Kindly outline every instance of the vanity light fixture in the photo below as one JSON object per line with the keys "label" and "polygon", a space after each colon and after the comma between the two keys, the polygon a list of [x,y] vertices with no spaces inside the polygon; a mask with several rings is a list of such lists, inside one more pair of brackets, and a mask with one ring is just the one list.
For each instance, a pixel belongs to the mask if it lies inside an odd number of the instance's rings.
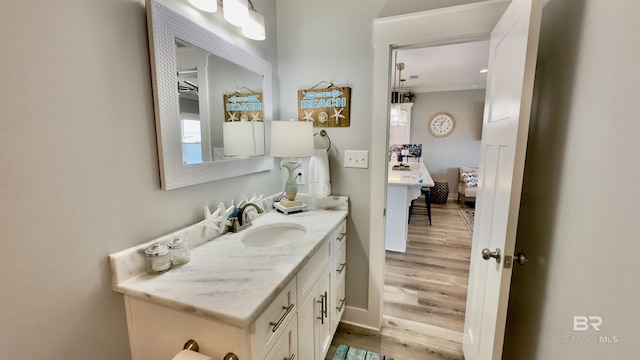
{"label": "vanity light fixture", "polygon": [[274,204],[275,207],[286,213],[292,211],[302,210],[307,206],[299,200],[295,199],[298,190],[297,183],[295,179],[295,170],[302,165],[299,158],[306,157],[310,157],[314,155],[313,135],[313,123],[304,121],[271,121],[271,156],[285,158],[281,160],[280,168],[286,167],[289,173],[285,186],[286,199]]}
{"label": "vanity light fixture", "polygon": [[194,7],[204,12],[215,13],[220,5],[223,7],[223,16],[226,21],[235,26],[242,28],[242,34],[249,39],[261,41],[266,39],[265,23],[264,18],[255,8],[251,0],[188,0]]}
{"label": "vanity light fixture", "polygon": [[488,73],[489,71],[489,69],[485,68],[484,68],[480,70],[480,73]]}

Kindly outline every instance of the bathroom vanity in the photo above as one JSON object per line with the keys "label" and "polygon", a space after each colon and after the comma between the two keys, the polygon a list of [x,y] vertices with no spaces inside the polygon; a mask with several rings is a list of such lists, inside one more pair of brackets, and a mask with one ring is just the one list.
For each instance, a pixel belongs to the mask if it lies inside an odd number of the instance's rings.
{"label": "bathroom vanity", "polygon": [[[140,246],[111,255],[114,291],[124,294],[132,358],[136,360],[171,359],[189,339],[197,340],[202,354],[220,359],[232,351],[241,360],[324,359],[345,307],[346,235],[347,199],[343,197],[335,197],[342,205],[322,210],[311,210],[295,214],[284,215],[273,210],[257,217],[249,228],[238,233],[226,233],[191,250],[191,262],[159,275],[147,275],[139,265]],[[263,234],[265,242],[258,241]]]}
{"label": "bathroom vanity", "polygon": [[[394,170],[393,168],[396,163],[390,161],[388,172],[386,225],[385,244],[386,250],[402,252],[406,252],[406,247],[408,228],[408,210],[412,200],[417,199],[421,193],[421,187],[434,187],[434,182],[426,167],[422,161],[406,163],[411,168],[400,170]],[[420,175],[423,181],[419,183]]]}

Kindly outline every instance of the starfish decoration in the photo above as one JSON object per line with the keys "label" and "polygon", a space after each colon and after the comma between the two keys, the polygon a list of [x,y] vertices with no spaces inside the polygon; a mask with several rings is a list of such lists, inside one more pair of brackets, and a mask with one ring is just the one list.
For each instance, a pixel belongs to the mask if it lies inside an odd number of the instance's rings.
{"label": "starfish decoration", "polygon": [[223,203],[219,203],[219,208],[220,210],[221,208],[223,221],[225,226],[231,226],[231,221],[229,220],[229,216],[232,215],[236,208],[235,202],[233,201],[232,200],[232,205],[226,209]]}
{"label": "starfish decoration", "polygon": [[236,114],[235,112],[231,113],[233,112],[228,112],[229,117],[228,121],[237,121],[238,119],[236,118]]}
{"label": "starfish decoration", "polygon": [[260,121],[261,119],[259,117],[259,113],[257,112],[255,113],[251,113],[252,118],[251,121]]}
{"label": "starfish decoration", "polygon": [[339,119],[341,118],[345,118],[345,116],[340,113],[345,109],[343,108],[342,108],[338,111],[337,109],[333,109],[334,113],[331,117],[334,117],[335,119],[336,124],[339,123]]}
{"label": "starfish decoration", "polygon": [[305,117],[304,115],[303,120],[310,121],[314,121],[313,117],[312,117],[314,112],[312,109],[311,112],[307,112],[305,109]]}
{"label": "starfish decoration", "polygon": [[205,206],[205,219],[198,224],[199,226],[203,226],[203,237],[207,237],[209,230],[217,231],[220,232],[220,226],[217,225],[221,219],[220,215],[220,210],[219,208],[212,213],[208,207],[209,206]]}
{"label": "starfish decoration", "polygon": [[249,201],[249,202],[257,204],[264,212],[263,196],[262,193],[260,196],[256,196],[255,192],[252,197]]}

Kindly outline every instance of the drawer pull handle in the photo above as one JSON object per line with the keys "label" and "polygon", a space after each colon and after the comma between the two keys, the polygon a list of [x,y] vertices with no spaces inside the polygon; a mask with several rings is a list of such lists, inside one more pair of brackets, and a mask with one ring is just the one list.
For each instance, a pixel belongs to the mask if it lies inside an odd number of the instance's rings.
{"label": "drawer pull handle", "polygon": [[316,318],[320,320],[321,320],[321,324],[324,324],[324,319],[328,316],[327,305],[327,301],[328,297],[327,292],[326,290],[322,296],[321,294],[321,299],[316,301],[316,302],[321,304],[321,309],[320,316]]}
{"label": "drawer pull handle", "polygon": [[339,241],[342,241],[346,234],[346,232],[344,232],[340,234],[341,235],[337,237],[338,242]]}
{"label": "drawer pull handle", "polygon": [[341,263],[339,268],[336,271],[339,273],[337,274],[341,274],[343,271],[346,265],[346,263]]}
{"label": "drawer pull handle", "polygon": [[328,318],[328,293],[326,290],[324,293],[324,317],[327,318]]}
{"label": "drawer pull handle", "polygon": [[292,353],[290,356],[291,357],[285,357],[284,360],[294,360],[295,358],[295,354]]}
{"label": "drawer pull handle", "polygon": [[290,313],[294,306],[294,304],[291,304],[287,307],[283,306],[282,309],[287,311],[285,311],[285,312],[280,319],[276,322],[270,322],[270,324],[269,325],[273,327],[272,330],[272,332],[276,332],[277,330],[281,325],[288,314]]}
{"label": "drawer pull handle", "polygon": [[337,312],[341,312],[343,308],[345,303],[345,299],[344,298],[340,300],[340,305],[337,307],[335,308],[339,311]]}

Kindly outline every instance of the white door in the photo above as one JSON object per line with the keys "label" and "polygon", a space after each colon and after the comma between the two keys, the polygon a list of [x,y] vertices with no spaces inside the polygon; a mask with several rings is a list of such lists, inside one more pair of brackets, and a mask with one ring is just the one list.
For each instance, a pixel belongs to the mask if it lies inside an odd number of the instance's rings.
{"label": "white door", "polygon": [[[463,343],[464,357],[468,360],[501,359],[512,269],[506,265],[505,255],[513,255],[518,217],[532,97],[542,5],[539,0],[513,0],[491,34],[489,68],[483,125],[477,203],[477,215],[474,229]],[[486,260],[483,255],[491,256]]]}

